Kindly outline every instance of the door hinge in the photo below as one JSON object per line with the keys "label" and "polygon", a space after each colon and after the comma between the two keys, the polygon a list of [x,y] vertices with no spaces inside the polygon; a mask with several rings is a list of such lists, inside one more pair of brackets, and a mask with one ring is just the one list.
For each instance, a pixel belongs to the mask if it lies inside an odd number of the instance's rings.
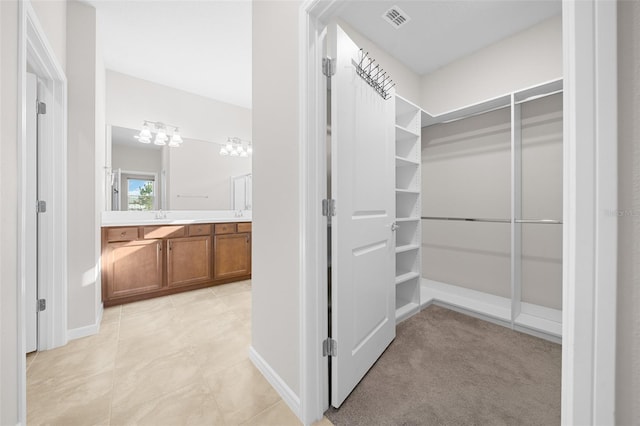
{"label": "door hinge", "polygon": [[330,77],[334,75],[335,75],[336,71],[335,67],[336,63],[335,59],[329,58],[323,58],[322,61],[322,71],[324,76]]}
{"label": "door hinge", "polygon": [[322,215],[327,217],[331,216],[335,216],[336,204],[334,199],[323,199],[322,202]]}
{"label": "door hinge", "polygon": [[337,356],[337,344],[336,340],[329,338],[323,341],[323,356],[329,356],[333,357]]}
{"label": "door hinge", "polygon": [[45,311],[46,309],[46,299],[38,299],[37,304],[37,310],[38,312]]}
{"label": "door hinge", "polygon": [[41,115],[45,115],[46,113],[47,108],[46,107],[46,103],[39,101],[37,101],[37,114]]}
{"label": "door hinge", "polygon": [[45,213],[47,209],[47,205],[46,201],[40,200],[38,200],[37,203],[36,208],[36,212],[39,213]]}

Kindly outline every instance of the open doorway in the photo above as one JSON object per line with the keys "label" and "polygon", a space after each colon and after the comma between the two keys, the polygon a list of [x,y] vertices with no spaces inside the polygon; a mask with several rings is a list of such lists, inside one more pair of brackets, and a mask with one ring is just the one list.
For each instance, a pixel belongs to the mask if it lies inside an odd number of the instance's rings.
{"label": "open doorway", "polygon": [[20,411],[23,418],[26,412],[25,390],[26,386],[26,374],[25,353],[49,349],[63,345],[67,342],[66,293],[67,264],[66,175],[66,76],[49,45],[33,9],[28,2],[21,2],[19,13],[22,23],[20,41],[21,61],[19,65],[21,93],[20,104],[22,131],[19,144],[19,257],[19,312],[18,325],[24,337],[18,347],[19,370],[22,378],[20,382]]}
{"label": "open doorway", "polygon": [[[583,163],[576,163],[576,159],[572,156],[573,150],[565,150],[563,179],[564,207],[563,215],[565,223],[569,223],[572,228],[575,224],[576,212],[574,208],[576,200],[581,194],[571,191],[576,189],[568,184],[573,181],[571,177],[577,167],[588,166]],[[576,60],[577,52],[574,38],[567,38],[567,32],[575,31],[574,25],[577,20],[582,22],[589,21],[592,5],[584,9],[565,6],[563,20],[566,25],[562,39],[564,56],[562,68],[567,69],[567,64],[571,64]],[[563,299],[564,310],[563,308],[565,338],[574,340],[577,324],[574,317],[576,313],[573,308],[577,300],[572,297],[568,298]],[[586,395],[581,393],[577,394],[563,392],[563,416],[569,416],[566,418],[575,418],[579,410],[580,404],[584,404]],[[563,391],[568,385],[572,387],[575,373],[572,361],[577,355],[571,345],[563,349],[564,366],[566,367],[563,371]],[[563,265],[563,291],[565,295],[573,296],[575,289],[575,265],[567,263]],[[307,93],[311,99],[305,111],[310,114],[306,116],[313,123],[322,122],[322,118],[316,118],[313,111],[317,111],[318,92],[310,87]],[[615,81],[615,64],[606,61],[605,55],[590,44],[587,48],[600,53],[599,59],[600,63],[607,63],[606,70],[602,71],[603,78],[606,78],[608,82]],[[332,14],[338,14],[342,5],[337,1],[329,7],[315,9],[320,13],[317,15],[309,14],[313,17],[321,16],[322,22],[327,22]],[[321,22],[312,19],[312,23],[306,28],[310,30],[308,38],[318,50],[317,37],[324,26]],[[574,122],[565,117],[565,143],[575,147],[575,131]],[[593,403],[603,409],[602,415],[606,417],[612,415],[611,394],[597,401],[590,400],[589,404]],[[570,238],[572,234],[565,231],[563,236],[564,242],[564,255],[574,256],[577,249],[575,241]],[[569,95],[566,101],[564,111],[568,115],[575,113],[575,97],[577,93],[574,86],[569,86]],[[615,26],[615,21],[610,19],[610,15],[604,13],[597,16],[607,21],[607,30],[603,30],[605,40],[611,41],[612,33],[608,30]],[[611,233],[607,234],[609,239],[614,235],[615,221],[602,215],[598,215],[598,218]],[[615,162],[608,162],[604,180],[609,185],[615,186],[612,176],[615,172]],[[595,256],[598,260],[609,266],[615,263],[615,259],[605,253],[600,253],[601,257]],[[306,55],[307,71],[318,65],[318,57],[311,59]],[[602,117],[607,129],[615,134],[615,122]],[[601,321],[609,327],[613,326],[615,322],[608,316]],[[602,361],[606,368],[611,367],[612,357]],[[565,76],[573,85],[575,75],[570,72]],[[608,312],[615,312],[615,304],[609,303],[607,306]],[[595,286],[580,289],[588,292],[594,292]],[[310,399],[310,403],[314,406],[320,399]],[[593,90],[606,90],[606,84]],[[596,30],[593,28],[581,28],[587,32]],[[315,383],[322,383],[322,375],[321,375]],[[595,191],[595,188],[585,188],[584,191]],[[591,374],[592,385],[597,379]],[[315,6],[309,5],[307,11],[313,10]],[[313,53],[319,56],[317,50],[311,49]],[[589,106],[594,108],[592,97]],[[600,345],[606,346],[606,342],[601,340]],[[605,295],[604,300],[612,301]],[[612,199],[607,199],[606,203],[611,203]],[[596,143],[600,139],[591,139]],[[595,173],[595,169],[591,169],[590,173]],[[323,325],[323,319],[318,322]],[[572,290],[567,293],[567,288]],[[321,306],[319,312],[323,312]],[[303,13],[305,17],[310,16]],[[316,71],[311,71],[313,75]],[[601,139],[599,143],[604,143]],[[315,77],[319,79],[323,77]],[[590,92],[592,96],[594,92]]]}

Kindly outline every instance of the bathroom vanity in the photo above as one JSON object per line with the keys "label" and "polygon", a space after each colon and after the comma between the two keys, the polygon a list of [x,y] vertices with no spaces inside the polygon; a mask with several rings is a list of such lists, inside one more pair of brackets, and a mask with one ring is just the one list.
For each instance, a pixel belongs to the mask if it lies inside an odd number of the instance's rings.
{"label": "bathroom vanity", "polygon": [[236,281],[249,279],[251,275],[251,235],[252,227],[250,215],[234,212],[228,214],[208,215],[200,213],[193,215],[174,212],[156,212],[154,217],[137,215],[114,215],[103,217],[102,238],[102,299],[105,307]]}

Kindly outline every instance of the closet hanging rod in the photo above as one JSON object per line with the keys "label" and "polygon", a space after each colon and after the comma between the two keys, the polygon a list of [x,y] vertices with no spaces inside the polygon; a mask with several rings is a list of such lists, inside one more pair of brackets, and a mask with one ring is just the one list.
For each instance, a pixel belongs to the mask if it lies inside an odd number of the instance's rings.
{"label": "closet hanging rod", "polygon": [[[447,217],[442,217],[422,216],[421,219],[426,220],[458,221],[473,222],[498,223],[511,223],[511,219],[475,218]],[[562,224],[563,222],[558,220],[546,219],[516,219],[514,223],[527,224]]]}
{"label": "closet hanging rod", "polygon": [[521,104],[525,103],[550,96],[561,93],[563,93],[563,89],[553,91],[544,93],[530,96],[524,99],[518,100],[515,101],[515,104]]}

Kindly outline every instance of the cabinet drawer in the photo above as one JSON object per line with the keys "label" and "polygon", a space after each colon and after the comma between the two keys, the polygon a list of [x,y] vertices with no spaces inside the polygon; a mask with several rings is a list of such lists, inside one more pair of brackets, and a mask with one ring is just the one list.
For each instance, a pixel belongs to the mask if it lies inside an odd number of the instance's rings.
{"label": "cabinet drawer", "polygon": [[215,234],[226,234],[235,233],[236,231],[236,224],[234,223],[225,223],[221,224],[215,224]]}
{"label": "cabinet drawer", "polygon": [[237,226],[237,232],[251,232],[252,230],[252,223],[250,222],[246,222],[248,223],[238,223]]}
{"label": "cabinet drawer", "polygon": [[143,239],[156,239],[169,238],[184,237],[186,234],[186,227],[182,225],[174,226],[162,225],[164,226],[147,226],[143,228]]}
{"label": "cabinet drawer", "polygon": [[106,233],[108,242],[123,241],[129,241],[138,239],[138,227],[127,227],[125,228],[108,228]]}
{"label": "cabinet drawer", "polygon": [[211,225],[207,224],[197,224],[195,225],[189,225],[188,230],[188,235],[191,236],[207,236],[211,234]]}

